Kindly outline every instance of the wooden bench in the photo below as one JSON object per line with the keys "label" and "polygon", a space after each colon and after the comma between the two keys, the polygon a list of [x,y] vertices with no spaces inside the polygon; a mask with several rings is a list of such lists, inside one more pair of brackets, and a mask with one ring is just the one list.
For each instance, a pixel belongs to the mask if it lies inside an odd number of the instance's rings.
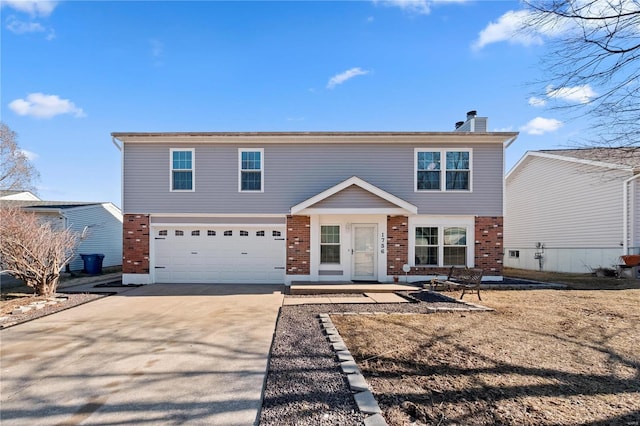
{"label": "wooden bench", "polygon": [[452,266],[446,280],[440,280],[436,278],[431,279],[430,290],[444,289],[449,290],[459,288],[463,289],[460,298],[461,300],[466,292],[476,292],[479,300],[481,300],[480,293],[480,284],[482,279],[483,271],[482,269],[476,268],[460,267]]}

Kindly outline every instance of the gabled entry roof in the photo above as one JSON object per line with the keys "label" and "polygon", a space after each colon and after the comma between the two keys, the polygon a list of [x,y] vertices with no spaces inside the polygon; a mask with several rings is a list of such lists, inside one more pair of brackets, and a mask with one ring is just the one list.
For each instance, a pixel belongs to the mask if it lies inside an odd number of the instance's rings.
{"label": "gabled entry roof", "polygon": [[[361,213],[384,214],[404,214],[406,213],[417,214],[417,207],[355,176],[354,176],[296,205],[291,207],[291,214],[312,213],[338,214]],[[334,206],[323,202],[343,191],[348,190],[351,186],[359,188],[369,194],[379,199],[382,205],[359,205],[354,200],[354,205],[346,205]]]}

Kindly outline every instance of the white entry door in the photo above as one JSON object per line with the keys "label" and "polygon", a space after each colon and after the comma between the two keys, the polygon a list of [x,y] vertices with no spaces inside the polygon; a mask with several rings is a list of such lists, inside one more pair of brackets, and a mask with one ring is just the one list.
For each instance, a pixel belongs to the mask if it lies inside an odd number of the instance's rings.
{"label": "white entry door", "polygon": [[376,245],[377,225],[373,224],[353,224],[352,229],[353,240],[352,243],[353,252],[352,261],[352,280],[377,280],[377,256]]}

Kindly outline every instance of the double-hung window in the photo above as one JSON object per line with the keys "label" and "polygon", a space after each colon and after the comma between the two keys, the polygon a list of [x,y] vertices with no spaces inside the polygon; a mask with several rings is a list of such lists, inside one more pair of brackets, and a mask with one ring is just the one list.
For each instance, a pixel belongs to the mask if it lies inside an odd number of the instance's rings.
{"label": "double-hung window", "polygon": [[264,192],[264,149],[241,149],[239,151],[239,192]]}
{"label": "double-hung window", "polygon": [[170,149],[171,187],[171,191],[194,191],[194,149]]}
{"label": "double-hung window", "polygon": [[461,226],[415,226],[415,266],[467,266],[467,227]]}
{"label": "double-hung window", "polygon": [[320,246],[320,264],[340,264],[340,225],[321,225]]}
{"label": "double-hung window", "polygon": [[471,150],[443,150],[415,149],[415,191],[471,191]]}

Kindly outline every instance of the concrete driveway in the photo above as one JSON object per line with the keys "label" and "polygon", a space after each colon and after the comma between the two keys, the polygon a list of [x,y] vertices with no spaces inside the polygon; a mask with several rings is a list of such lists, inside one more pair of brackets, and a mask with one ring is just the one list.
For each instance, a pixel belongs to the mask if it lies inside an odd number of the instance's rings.
{"label": "concrete driveway", "polygon": [[163,285],[155,284],[131,290],[1,331],[0,388],[2,425],[95,425],[154,424],[253,425],[258,417],[269,352],[278,312],[283,300],[282,286]]}

